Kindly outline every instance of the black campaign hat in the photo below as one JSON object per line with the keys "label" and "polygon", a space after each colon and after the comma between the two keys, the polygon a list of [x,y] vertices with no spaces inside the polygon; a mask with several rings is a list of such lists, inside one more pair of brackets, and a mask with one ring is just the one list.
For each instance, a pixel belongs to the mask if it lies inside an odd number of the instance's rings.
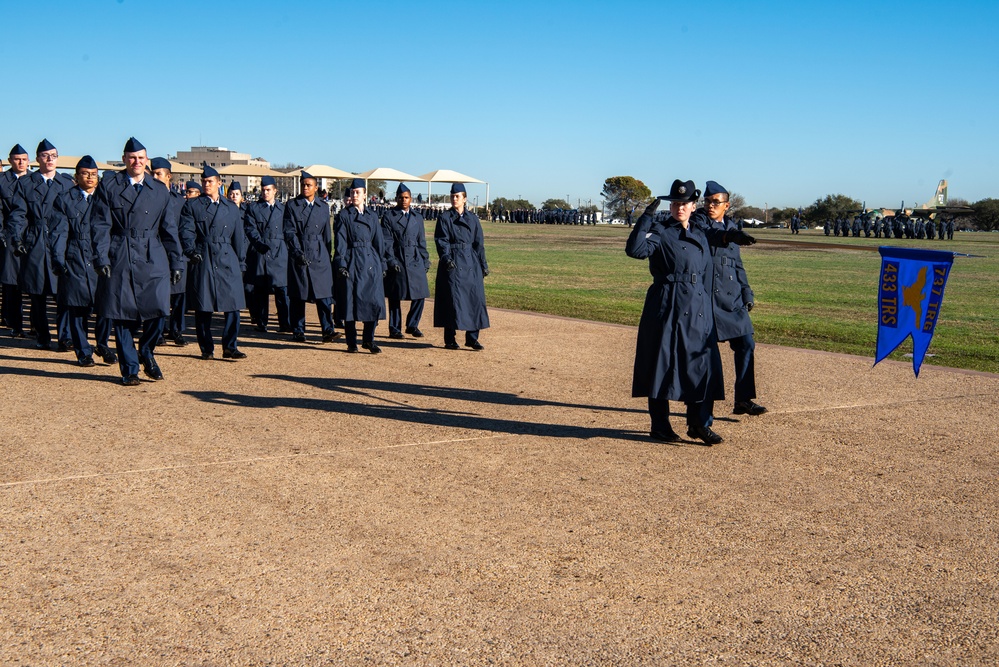
{"label": "black campaign hat", "polygon": [[674,202],[689,202],[696,201],[700,195],[700,190],[695,189],[695,183],[691,180],[683,181],[676,179],[671,186],[669,194],[659,198]]}

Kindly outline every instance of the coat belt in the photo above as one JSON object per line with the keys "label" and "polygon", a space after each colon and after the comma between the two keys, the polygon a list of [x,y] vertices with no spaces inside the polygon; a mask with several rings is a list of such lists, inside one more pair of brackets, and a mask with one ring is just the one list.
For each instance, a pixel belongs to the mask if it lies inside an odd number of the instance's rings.
{"label": "coat belt", "polygon": [[113,236],[137,238],[149,238],[157,235],[159,232],[152,230],[141,230],[129,229],[127,230],[113,231],[111,235]]}
{"label": "coat belt", "polygon": [[349,243],[348,246],[350,249],[359,248],[369,247],[371,243],[363,241],[356,241],[352,243]]}
{"label": "coat belt", "polygon": [[684,283],[697,284],[697,274],[675,274],[677,273],[664,276],[661,278],[654,281],[657,283],[666,283],[670,284],[675,283]]}

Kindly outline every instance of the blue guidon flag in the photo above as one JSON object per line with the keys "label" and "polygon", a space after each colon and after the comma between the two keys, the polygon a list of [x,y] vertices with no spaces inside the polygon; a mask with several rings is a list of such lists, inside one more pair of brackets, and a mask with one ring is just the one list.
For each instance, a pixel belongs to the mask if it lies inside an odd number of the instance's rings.
{"label": "blue guidon flag", "polygon": [[879,293],[879,315],[875,365],[884,359],[911,335],[913,340],[913,368],[917,378],[923,360],[931,341],[940,312],[946,283],[955,255],[951,252],[893,247],[879,247],[882,258]]}

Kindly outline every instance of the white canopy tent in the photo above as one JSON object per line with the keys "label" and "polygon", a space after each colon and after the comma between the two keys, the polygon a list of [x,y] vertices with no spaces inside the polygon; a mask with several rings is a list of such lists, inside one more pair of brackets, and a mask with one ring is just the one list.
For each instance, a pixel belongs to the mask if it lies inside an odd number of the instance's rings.
{"label": "white canopy tent", "polygon": [[443,169],[439,169],[420,176],[418,180],[428,182],[428,203],[432,201],[432,196],[431,188],[433,182],[468,183],[472,183],[485,184],[487,188],[485,205],[488,211],[489,197],[489,183],[460,173],[452,170]]}

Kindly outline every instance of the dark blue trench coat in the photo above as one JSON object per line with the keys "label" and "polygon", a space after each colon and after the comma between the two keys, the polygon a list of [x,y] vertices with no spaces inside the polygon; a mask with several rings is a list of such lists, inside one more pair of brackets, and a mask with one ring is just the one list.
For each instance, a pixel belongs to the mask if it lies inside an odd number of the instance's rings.
{"label": "dark blue trench coat", "polygon": [[98,281],[98,277],[94,263],[95,255],[91,222],[101,204],[94,195],[86,199],[80,189],[74,188],[63,193],[56,202],[51,254],[53,265],[64,267],[64,272],[59,279],[57,301],[61,306],[76,307],[89,307],[94,305]]}
{"label": "dark blue trench coat", "polygon": [[[289,298],[309,301],[333,297],[332,252],[333,248],[329,207],[317,197],[311,206],[305,196],[300,195],[285,204],[283,227],[289,255],[288,290]],[[302,265],[295,260],[301,257],[307,261],[309,265]]]}
{"label": "dark blue trench coat", "polygon": [[190,259],[192,253],[201,254],[202,262],[189,261],[187,269],[187,309],[204,312],[226,312],[239,311],[245,307],[242,273],[245,259],[245,249],[242,214],[238,206],[221,196],[217,204],[212,204],[210,197],[205,195],[185,202],[180,218],[180,236],[185,255]]}
{"label": "dark blue trench coat", "polygon": [[[713,298],[715,325],[719,341],[726,341],[753,333],[753,326],[746,305],[754,301],[753,292],[749,285],[741,257],[740,247],[733,243],[725,245],[710,245],[713,265]],[[692,215],[691,220],[707,229],[724,231],[737,229],[736,221],[726,217],[723,222],[715,222],[700,209]]]}
{"label": "dark blue trench coat", "polygon": [[626,253],[632,258],[649,260],[649,268],[654,281],[648,290],[639,326],[633,381],[632,395],[693,403],[724,399],[724,386],[712,307],[713,265],[706,232],[694,223],[686,231],[679,222],[669,217],[662,223],[654,222],[652,215],[645,213],[639,219],[628,239]]}
{"label": "dark blue trench coat", "polygon": [[391,299],[409,301],[430,297],[427,275],[430,265],[429,255],[426,245],[426,234],[423,215],[411,208],[408,216],[401,208],[393,208],[384,212],[381,223],[386,252],[390,262],[400,267],[401,271],[390,270],[384,282],[386,296]]}
{"label": "dark blue trench coat", "polygon": [[[333,227],[335,248],[333,258],[333,265],[336,272],[335,281],[335,300],[338,317],[346,321],[372,322],[385,319],[385,300],[383,284],[383,274],[387,268],[381,228],[377,215],[368,207],[361,214],[355,206],[351,205],[340,211],[336,216]],[[339,271],[345,267],[349,276],[343,277]]]}
{"label": "dark blue trench coat", "polygon": [[[434,326],[466,331],[482,330],[489,327],[484,288],[484,272],[488,270],[485,254],[482,227],[476,215],[466,210],[460,217],[454,209],[448,209],[441,214],[436,226],[434,237],[439,259],[435,289],[434,314]],[[446,266],[451,260],[456,267],[449,271]]]}

